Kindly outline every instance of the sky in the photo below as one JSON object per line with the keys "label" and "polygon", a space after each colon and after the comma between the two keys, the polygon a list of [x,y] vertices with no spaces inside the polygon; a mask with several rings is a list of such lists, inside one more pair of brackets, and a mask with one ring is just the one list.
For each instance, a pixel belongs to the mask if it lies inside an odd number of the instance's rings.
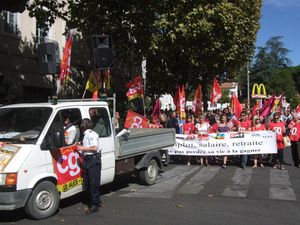
{"label": "sky", "polygon": [[260,28],[257,35],[256,47],[263,47],[267,41],[274,36],[280,36],[284,37],[281,40],[284,44],[285,47],[291,51],[288,55],[288,57],[292,62],[292,66],[300,65],[300,0],[263,0],[262,12],[260,22]]}

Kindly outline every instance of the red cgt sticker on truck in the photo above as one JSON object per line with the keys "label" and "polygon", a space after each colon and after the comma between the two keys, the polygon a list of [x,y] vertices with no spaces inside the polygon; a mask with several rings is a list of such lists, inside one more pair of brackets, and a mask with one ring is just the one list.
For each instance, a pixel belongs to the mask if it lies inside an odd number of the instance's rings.
{"label": "red cgt sticker on truck", "polygon": [[57,183],[57,187],[60,192],[65,192],[77,186],[82,185],[83,181],[82,174],[82,170],[80,166],[82,161],[82,159],[79,153],[75,151],[77,147],[73,145],[55,150],[53,154],[53,162],[54,170],[56,174],[58,179]]}

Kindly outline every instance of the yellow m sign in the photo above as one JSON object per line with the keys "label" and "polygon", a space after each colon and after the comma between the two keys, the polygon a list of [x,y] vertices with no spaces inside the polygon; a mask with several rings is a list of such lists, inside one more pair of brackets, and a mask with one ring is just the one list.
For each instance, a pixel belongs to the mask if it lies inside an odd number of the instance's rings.
{"label": "yellow m sign", "polygon": [[262,84],[257,84],[256,82],[253,86],[252,91],[252,98],[266,98],[267,96],[266,94],[266,90],[264,84],[260,83]]}

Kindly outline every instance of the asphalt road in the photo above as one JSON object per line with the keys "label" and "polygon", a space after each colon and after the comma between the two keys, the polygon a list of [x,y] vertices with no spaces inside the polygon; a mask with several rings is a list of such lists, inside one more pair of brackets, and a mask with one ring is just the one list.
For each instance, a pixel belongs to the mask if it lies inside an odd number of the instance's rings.
{"label": "asphalt road", "polygon": [[218,166],[202,167],[196,165],[190,166],[173,164],[167,168],[165,172],[161,173],[156,184],[149,187],[138,184],[137,178],[120,179],[113,184],[102,187],[102,199],[106,205],[97,214],[85,215],[84,211],[85,205],[83,204],[85,196],[81,194],[64,201],[61,204],[60,210],[53,217],[40,221],[29,220],[22,210],[11,212],[0,212],[0,224],[41,224],[45,225],[58,224],[86,224],[121,225],[125,224],[136,225],[177,225],[202,224],[251,225],[255,224],[270,225],[291,225],[300,223],[300,169],[294,167],[286,166],[286,170],[273,169],[269,167],[253,169],[249,167],[245,170],[235,166],[228,166],[225,170]]}

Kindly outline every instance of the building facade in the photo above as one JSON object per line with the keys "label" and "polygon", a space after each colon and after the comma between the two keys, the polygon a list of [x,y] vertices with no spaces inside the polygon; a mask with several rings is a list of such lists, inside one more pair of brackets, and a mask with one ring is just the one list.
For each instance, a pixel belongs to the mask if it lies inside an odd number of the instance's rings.
{"label": "building facade", "polygon": [[51,26],[48,32],[44,32],[46,31],[45,27],[39,27],[35,18],[31,18],[26,10],[22,13],[14,13],[2,10],[0,20],[0,104],[7,104],[19,102],[33,102],[46,101],[51,94],[52,86],[52,76],[40,74],[37,63],[36,50],[38,44],[42,42],[54,41],[58,42],[60,55],[61,57],[66,37],[62,34],[65,32],[65,22],[59,19]]}

